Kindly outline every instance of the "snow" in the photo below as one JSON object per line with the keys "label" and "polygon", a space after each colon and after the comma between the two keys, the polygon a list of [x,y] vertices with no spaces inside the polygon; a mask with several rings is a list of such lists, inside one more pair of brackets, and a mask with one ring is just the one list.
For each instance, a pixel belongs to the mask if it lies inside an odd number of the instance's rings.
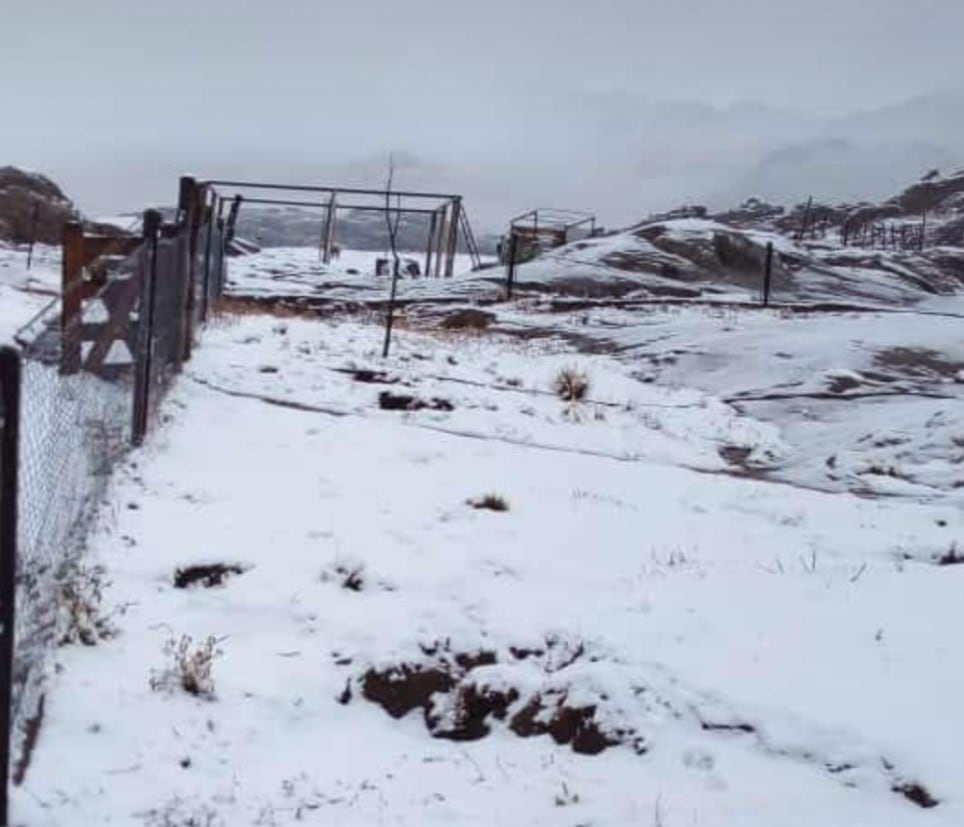
{"label": "snow", "polygon": [[[865,405],[844,397],[874,383],[911,391],[934,387],[936,366],[917,378],[879,354],[899,346],[936,350],[949,365],[962,358],[958,320],[881,313],[803,315],[693,307],[553,313],[536,301],[493,307],[497,319],[487,333],[440,331],[425,314],[402,318],[388,361],[380,358],[382,329],[365,315],[314,319],[241,315],[213,323],[164,407],[167,421],[118,473],[88,553],[107,569],[119,635],[94,647],[64,647],[28,778],[15,792],[15,822],[33,825],[125,824],[502,824],[901,825],[962,823],[960,592],[964,567],[933,565],[962,535],[960,384],[943,386],[952,399],[900,396]],[[497,720],[481,741],[432,739],[418,710],[396,720],[361,695],[366,670],[431,659],[425,652],[441,645],[455,652],[492,651],[498,660],[470,671],[472,683],[593,705],[604,728],[635,732],[634,740],[588,757],[545,736],[521,738]],[[150,689],[150,676],[170,664],[162,647],[184,635],[217,640],[212,699]],[[909,450],[917,484],[855,497],[847,479],[830,480],[823,461],[832,445],[851,474],[878,451]],[[742,394],[823,392],[833,382],[855,383],[808,420],[787,402],[736,403]],[[214,588],[174,589],[176,568],[211,562],[237,563],[246,570]],[[589,375],[588,400],[566,404],[552,395],[554,377],[569,366]],[[377,399],[383,391],[449,401],[455,410],[381,411]],[[891,789],[916,782],[941,802],[925,811]],[[861,447],[858,431],[910,434],[909,444]],[[507,512],[478,511],[465,502],[490,492],[506,498]],[[451,724],[453,695],[435,695],[432,710]],[[733,468],[720,449],[746,448],[748,469]],[[360,591],[341,587],[346,570],[359,573]],[[376,383],[354,379],[359,369],[384,372]],[[537,658],[511,654],[526,647],[545,652]]]}
{"label": "snow", "polygon": [[[377,258],[390,258],[390,252],[364,251],[346,249],[328,265],[323,263],[316,248],[294,247],[271,247],[254,254],[231,259],[229,271],[229,287],[235,295],[273,295],[280,291],[290,296],[325,296],[329,298],[345,295],[387,294],[390,281],[387,277],[374,277]],[[421,292],[439,292],[439,281],[433,279],[403,277],[406,287],[412,286]],[[470,257],[464,253],[455,256],[454,274],[457,278],[469,276],[472,265]],[[415,261],[421,271],[424,267],[425,251],[399,251],[400,259]]]}
{"label": "snow", "polygon": [[55,300],[60,286],[60,249],[42,245],[35,246],[31,268],[27,269],[27,251],[25,247],[11,246],[0,242],[0,343],[11,343],[14,335],[31,317]]}

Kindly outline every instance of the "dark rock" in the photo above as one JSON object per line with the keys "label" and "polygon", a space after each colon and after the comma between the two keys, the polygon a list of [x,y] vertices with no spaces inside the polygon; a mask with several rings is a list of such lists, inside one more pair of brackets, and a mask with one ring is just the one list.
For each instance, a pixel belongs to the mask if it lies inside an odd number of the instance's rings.
{"label": "dark rock", "polygon": [[238,564],[231,564],[216,563],[212,564],[202,564],[176,569],[174,576],[174,587],[183,589],[199,584],[206,588],[222,585],[229,576],[244,573],[245,568]]}

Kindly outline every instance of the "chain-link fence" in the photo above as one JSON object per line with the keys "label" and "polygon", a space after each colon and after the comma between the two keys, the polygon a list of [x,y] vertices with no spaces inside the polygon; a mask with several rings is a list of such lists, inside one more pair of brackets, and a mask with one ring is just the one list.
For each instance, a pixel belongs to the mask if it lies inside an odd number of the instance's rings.
{"label": "chain-link fence", "polygon": [[[132,444],[139,444],[154,423],[165,392],[188,356],[193,338],[221,293],[223,260],[222,228],[200,190],[193,190],[190,203],[167,225],[156,210],[145,213],[140,237],[126,236],[110,239],[85,235],[80,225],[68,225],[64,238],[64,283],[61,295],[17,333],[19,373],[15,380],[0,372],[0,398],[12,380],[20,393],[19,460],[0,455],[0,480],[12,475],[19,521],[9,549],[0,549],[0,575],[7,561],[15,587],[15,599],[5,600],[0,576],[0,621],[16,605],[15,619],[3,624],[0,652],[1,691],[10,692],[8,733],[0,719],[0,740],[9,748],[10,776],[16,784],[23,778],[43,712],[43,699],[52,653],[70,626],[79,562],[91,526],[104,499],[111,473]],[[3,646],[13,631],[12,658],[3,659]],[[6,824],[5,801],[0,801],[0,824]],[[0,424],[7,429],[7,408],[0,410]],[[3,517],[6,489],[0,493],[0,521]],[[0,352],[0,369],[7,364]]]}
{"label": "chain-link fence", "polygon": [[[112,471],[131,443],[138,325],[136,296],[142,271],[143,246],[123,256],[119,251],[131,245],[127,239],[108,249],[85,267],[86,277],[75,282],[19,335],[22,358],[19,476],[19,521],[17,559],[17,604],[12,699],[13,781],[22,778],[43,709],[43,691],[48,675],[50,655],[63,633],[64,596],[71,567],[75,565]],[[71,291],[84,294],[78,315],[65,312],[76,297]]]}

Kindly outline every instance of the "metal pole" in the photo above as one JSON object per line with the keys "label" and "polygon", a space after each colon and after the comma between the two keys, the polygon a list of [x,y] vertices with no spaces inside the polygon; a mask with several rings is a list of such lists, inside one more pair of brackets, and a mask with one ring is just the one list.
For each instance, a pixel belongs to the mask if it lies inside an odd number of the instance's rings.
{"label": "metal pole", "polygon": [[148,260],[142,260],[140,269],[142,281],[141,288],[141,310],[139,316],[139,338],[138,368],[135,383],[132,435],[132,441],[135,446],[141,445],[146,435],[151,392],[153,351],[154,345],[154,324],[156,297],[156,268],[158,239],[162,218],[160,211],[149,210],[144,213],[143,228],[144,252]]}
{"label": "metal pole", "polygon": [[430,219],[425,263],[424,272],[426,277],[431,276],[431,266],[432,260],[433,244],[436,232],[438,219],[438,215],[437,211],[432,211]]}
{"label": "metal pole", "polygon": [[0,621],[2,628],[0,635],[0,775],[0,824],[8,825],[8,804],[10,768],[11,716],[14,648],[18,501],[18,467],[21,377],[20,356],[14,348],[4,347],[0,350],[0,414],[2,418],[2,435],[0,439]]}
{"label": "metal pole", "polygon": [[507,268],[506,296],[508,300],[512,298],[515,275],[516,257],[518,239],[518,235],[514,232],[510,232],[508,255]]}
{"label": "metal pole", "polygon": [[285,190],[295,192],[337,193],[353,195],[370,195],[384,197],[385,195],[440,200],[449,200],[460,196],[450,194],[395,190],[390,191],[364,188],[313,186],[307,185],[290,185],[266,183],[222,180],[214,179],[201,181],[204,184],[229,188],[275,190]]}
{"label": "metal pole", "polygon": [[447,243],[445,273],[445,277],[452,277],[454,273],[454,265],[457,249],[461,210],[461,197],[456,197],[452,199],[452,204]]}
{"label": "metal pole", "polygon": [[337,194],[333,191],[328,202],[324,238],[324,246],[322,260],[326,265],[331,263],[335,231],[335,225],[337,218]]}
{"label": "metal pole", "polygon": [[769,302],[771,281],[773,253],[774,250],[772,242],[768,242],[766,250],[765,269],[764,273],[763,294],[763,306],[768,308]]}
{"label": "metal pole", "polygon": [[803,240],[808,227],[813,198],[812,194],[808,199],[801,226],[798,232],[798,240]]}
{"label": "metal pole", "polygon": [[435,260],[434,275],[437,279],[442,273],[442,242],[446,235],[447,221],[447,204],[439,207],[439,223],[437,229],[437,237],[435,247]]}
{"label": "metal pole", "polygon": [[205,204],[205,212],[207,223],[207,228],[205,245],[204,266],[203,293],[202,300],[201,321],[206,321],[208,314],[210,284],[211,272],[211,249],[213,240],[214,218],[214,205],[212,201],[211,205]]}
{"label": "metal pole", "polygon": [[30,239],[26,267],[28,271],[31,269],[33,253],[36,240],[37,230],[39,219],[39,211],[40,207],[39,202],[34,204],[31,225]]}

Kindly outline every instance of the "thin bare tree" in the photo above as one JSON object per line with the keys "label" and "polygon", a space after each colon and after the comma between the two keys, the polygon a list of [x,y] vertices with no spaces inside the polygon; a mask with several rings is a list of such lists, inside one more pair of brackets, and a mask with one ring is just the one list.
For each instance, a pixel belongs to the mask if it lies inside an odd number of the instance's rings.
{"label": "thin bare tree", "polygon": [[397,237],[401,216],[401,197],[396,195],[396,207],[392,209],[392,188],[394,176],[394,158],[390,154],[388,173],[385,192],[385,218],[392,258],[392,275],[390,293],[386,319],[385,335],[383,349],[383,358],[387,358],[389,353],[394,317],[398,281],[400,273],[400,261],[397,249]]}

